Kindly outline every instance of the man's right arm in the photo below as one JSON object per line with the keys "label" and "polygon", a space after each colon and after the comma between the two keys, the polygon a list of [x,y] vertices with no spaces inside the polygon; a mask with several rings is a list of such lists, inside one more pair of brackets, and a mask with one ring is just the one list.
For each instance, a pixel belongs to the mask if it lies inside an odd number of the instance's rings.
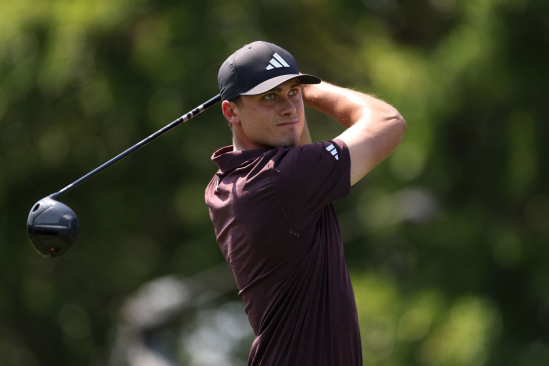
{"label": "man's right arm", "polygon": [[397,110],[383,101],[359,92],[339,87],[328,83],[323,82],[319,84],[311,84],[303,85],[303,100],[305,105],[316,109],[330,116],[347,128],[338,138],[346,143],[349,149],[351,160],[351,186],[361,179],[379,163],[392,153],[400,143],[406,129],[406,122]]}

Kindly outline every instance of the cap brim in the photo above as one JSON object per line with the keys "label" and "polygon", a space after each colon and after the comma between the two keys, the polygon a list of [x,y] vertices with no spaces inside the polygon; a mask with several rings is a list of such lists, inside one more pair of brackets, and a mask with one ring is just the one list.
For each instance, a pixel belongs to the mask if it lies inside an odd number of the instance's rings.
{"label": "cap brim", "polygon": [[253,88],[247,91],[239,94],[242,95],[258,95],[269,91],[275,88],[281,84],[291,79],[295,78],[299,79],[302,84],[318,84],[321,82],[320,78],[312,75],[306,74],[287,74],[272,78],[259,84]]}

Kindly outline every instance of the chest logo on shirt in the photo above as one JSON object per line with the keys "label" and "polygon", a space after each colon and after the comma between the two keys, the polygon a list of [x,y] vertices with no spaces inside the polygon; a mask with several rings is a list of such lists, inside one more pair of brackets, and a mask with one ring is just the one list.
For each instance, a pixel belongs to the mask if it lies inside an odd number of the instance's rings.
{"label": "chest logo on shirt", "polygon": [[338,159],[338,155],[337,150],[333,144],[330,144],[327,148],[326,146],[326,150],[332,154],[337,161]]}

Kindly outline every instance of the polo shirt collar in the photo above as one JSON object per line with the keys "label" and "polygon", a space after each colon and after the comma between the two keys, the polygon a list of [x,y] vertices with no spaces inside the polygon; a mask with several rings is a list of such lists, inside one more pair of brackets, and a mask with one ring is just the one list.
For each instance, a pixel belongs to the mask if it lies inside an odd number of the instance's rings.
{"label": "polo shirt collar", "polygon": [[247,161],[252,160],[264,154],[267,150],[257,149],[251,150],[233,151],[233,144],[222,148],[218,150],[212,155],[211,160],[218,165],[219,169],[223,172],[227,172],[233,170],[237,168]]}

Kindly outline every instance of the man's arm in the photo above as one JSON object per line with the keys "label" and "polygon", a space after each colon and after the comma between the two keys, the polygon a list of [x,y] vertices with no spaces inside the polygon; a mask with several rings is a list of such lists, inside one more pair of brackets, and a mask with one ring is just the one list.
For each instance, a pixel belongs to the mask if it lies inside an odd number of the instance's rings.
{"label": "man's arm", "polygon": [[299,143],[297,144],[298,146],[301,145],[312,143],[312,142],[308,127],[306,118],[304,115],[304,126],[300,139]]}
{"label": "man's arm", "polygon": [[337,137],[345,142],[349,148],[351,160],[351,186],[361,179],[379,163],[392,153],[400,143],[406,129],[406,122],[396,109],[383,101],[359,92],[339,87],[322,81],[322,84],[311,84],[303,85],[303,99],[305,105],[316,109],[330,116],[347,128],[342,134]]}

